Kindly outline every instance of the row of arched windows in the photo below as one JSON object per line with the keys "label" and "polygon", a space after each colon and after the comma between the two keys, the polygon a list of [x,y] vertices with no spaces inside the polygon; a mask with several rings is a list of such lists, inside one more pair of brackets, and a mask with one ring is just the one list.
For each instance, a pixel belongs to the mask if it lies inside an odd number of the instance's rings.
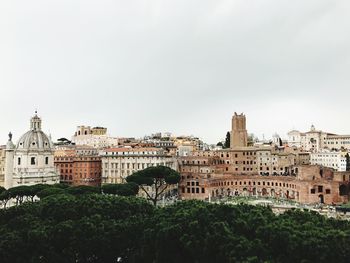
{"label": "row of arched windows", "polygon": [[213,186],[221,186],[246,185],[256,185],[261,186],[259,185],[266,186],[275,186],[291,188],[295,189],[296,187],[296,185],[294,184],[278,182],[262,181],[251,181],[234,181],[229,182],[231,181],[225,182],[227,181],[223,182],[214,183]]}

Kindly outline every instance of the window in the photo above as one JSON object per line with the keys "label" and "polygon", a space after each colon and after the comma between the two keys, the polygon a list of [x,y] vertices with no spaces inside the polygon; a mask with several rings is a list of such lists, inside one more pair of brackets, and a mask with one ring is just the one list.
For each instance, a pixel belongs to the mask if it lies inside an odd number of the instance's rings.
{"label": "window", "polygon": [[35,165],[36,164],[35,161],[35,157],[31,157],[31,165]]}
{"label": "window", "polygon": [[21,165],[21,158],[19,156],[18,161],[18,165]]}
{"label": "window", "polygon": [[323,192],[323,186],[318,186],[318,192]]}

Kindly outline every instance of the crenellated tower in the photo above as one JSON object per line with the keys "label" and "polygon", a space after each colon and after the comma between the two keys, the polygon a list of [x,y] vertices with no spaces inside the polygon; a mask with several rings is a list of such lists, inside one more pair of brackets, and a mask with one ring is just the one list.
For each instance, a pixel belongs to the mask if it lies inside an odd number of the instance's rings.
{"label": "crenellated tower", "polygon": [[244,114],[242,113],[238,115],[235,111],[233,118],[232,116],[232,125],[231,138],[231,142],[230,144],[231,148],[243,147],[247,147],[248,143],[248,136],[246,128],[246,118]]}

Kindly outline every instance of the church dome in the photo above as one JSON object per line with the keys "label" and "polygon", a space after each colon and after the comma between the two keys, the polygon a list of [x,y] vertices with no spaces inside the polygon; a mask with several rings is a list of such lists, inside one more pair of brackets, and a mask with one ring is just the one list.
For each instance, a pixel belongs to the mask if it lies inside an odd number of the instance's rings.
{"label": "church dome", "polygon": [[51,141],[49,137],[41,130],[41,119],[35,114],[36,115],[31,118],[30,125],[30,130],[21,136],[17,143],[16,148],[18,150],[29,150],[38,151],[36,150],[45,151],[51,151],[53,150],[53,146]]}

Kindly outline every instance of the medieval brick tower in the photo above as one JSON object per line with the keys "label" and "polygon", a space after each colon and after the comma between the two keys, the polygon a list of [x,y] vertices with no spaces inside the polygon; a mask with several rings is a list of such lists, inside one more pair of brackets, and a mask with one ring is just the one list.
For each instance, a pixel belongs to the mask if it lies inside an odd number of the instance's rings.
{"label": "medieval brick tower", "polygon": [[247,143],[248,137],[246,127],[246,118],[244,114],[243,113],[239,115],[235,112],[233,117],[232,118],[232,125],[231,138],[231,142],[230,144],[231,148],[242,147],[247,147]]}

